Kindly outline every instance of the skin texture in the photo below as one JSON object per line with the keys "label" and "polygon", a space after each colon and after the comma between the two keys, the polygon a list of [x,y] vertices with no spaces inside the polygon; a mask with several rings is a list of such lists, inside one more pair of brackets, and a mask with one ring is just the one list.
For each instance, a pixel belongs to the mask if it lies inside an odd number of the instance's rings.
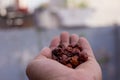
{"label": "skin texture", "polygon": [[[27,67],[26,71],[27,77],[28,75],[29,80],[102,80],[102,74],[101,69],[99,65],[96,60],[92,50],[88,42],[85,38],[81,37],[79,39],[78,35],[74,34],[70,35],[69,34],[68,32],[62,32],[60,36],[56,37],[54,37],[50,44],[50,48],[47,48],[47,47],[41,50],[40,54],[31,61]],[[80,65],[76,68],[74,69],[67,67],[56,61],[51,59],[52,58],[51,55],[51,51],[56,47],[60,44],[58,43],[62,43],[66,46],[70,44],[75,45],[77,43],[79,43],[83,49],[83,51],[87,53],[88,55],[88,61],[87,61],[84,63]]]}

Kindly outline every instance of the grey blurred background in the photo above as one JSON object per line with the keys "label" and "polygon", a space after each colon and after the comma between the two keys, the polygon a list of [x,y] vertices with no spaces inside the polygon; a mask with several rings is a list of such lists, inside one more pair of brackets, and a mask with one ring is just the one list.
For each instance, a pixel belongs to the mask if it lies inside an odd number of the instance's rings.
{"label": "grey blurred background", "polygon": [[50,42],[53,37],[58,35],[63,31],[68,31],[70,34],[75,33],[79,35],[80,37],[82,36],[87,38],[91,45],[98,62],[99,62],[102,69],[103,75],[103,80],[120,80],[120,68],[119,70],[120,64],[120,41],[120,8],[120,1],[118,0],[64,0],[0,0],[0,80],[28,80],[26,76],[25,71],[27,65],[40,51],[43,47],[48,46],[49,46]]}

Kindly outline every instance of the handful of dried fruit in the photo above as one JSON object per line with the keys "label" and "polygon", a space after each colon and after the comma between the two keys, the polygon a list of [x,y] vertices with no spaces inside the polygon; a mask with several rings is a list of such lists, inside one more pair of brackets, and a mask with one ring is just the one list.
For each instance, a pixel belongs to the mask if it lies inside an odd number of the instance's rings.
{"label": "handful of dried fruit", "polygon": [[87,53],[82,52],[82,48],[77,44],[75,46],[69,45],[67,46],[69,47],[65,47],[65,46],[61,44],[53,50],[52,51],[52,58],[57,61],[64,65],[65,65],[71,68],[75,68],[79,65],[83,63],[88,60],[88,56]]}

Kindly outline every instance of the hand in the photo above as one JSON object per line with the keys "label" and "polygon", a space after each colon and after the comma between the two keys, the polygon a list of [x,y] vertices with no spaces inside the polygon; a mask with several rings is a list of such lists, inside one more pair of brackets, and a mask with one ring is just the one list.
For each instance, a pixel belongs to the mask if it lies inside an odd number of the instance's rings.
{"label": "hand", "polygon": [[[102,80],[102,76],[101,69],[99,65],[96,60],[92,50],[87,40],[84,38],[83,37],[79,38],[78,35],[74,34],[73,33],[70,37],[69,33],[65,32],[62,32],[60,36],[61,37],[55,37],[52,41],[50,45],[50,48],[44,48],[40,53],[28,66],[26,70],[27,75],[30,80]],[[84,63],[80,65],[74,69],[68,67],[63,65],[60,63],[52,59],[51,54],[51,50],[58,46],[61,41],[65,46],[66,46],[70,44],[74,45],[79,42],[84,51],[88,54],[88,61],[87,61]]]}

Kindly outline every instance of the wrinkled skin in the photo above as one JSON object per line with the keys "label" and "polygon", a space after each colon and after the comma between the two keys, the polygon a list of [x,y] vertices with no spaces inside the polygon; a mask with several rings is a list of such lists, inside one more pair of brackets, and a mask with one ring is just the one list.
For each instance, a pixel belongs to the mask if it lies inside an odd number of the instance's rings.
{"label": "wrinkled skin", "polygon": [[[78,35],[74,34],[71,35],[70,36],[68,32],[62,32],[60,36],[53,38],[52,42],[51,40],[50,48],[47,48],[47,47],[41,50],[40,54],[36,57],[35,58],[35,59],[31,61],[27,67],[26,71],[27,77],[28,75],[29,80],[102,80],[102,74],[101,69],[99,65],[96,60],[92,50],[88,42],[85,38],[81,37],[79,39]],[[88,54],[88,61],[87,61],[84,63],[80,65],[74,69],[67,67],[56,61],[52,59],[51,55],[51,51],[61,43],[65,45],[65,46],[70,45],[68,44],[75,45],[77,43],[79,43],[81,46],[84,52]]]}

